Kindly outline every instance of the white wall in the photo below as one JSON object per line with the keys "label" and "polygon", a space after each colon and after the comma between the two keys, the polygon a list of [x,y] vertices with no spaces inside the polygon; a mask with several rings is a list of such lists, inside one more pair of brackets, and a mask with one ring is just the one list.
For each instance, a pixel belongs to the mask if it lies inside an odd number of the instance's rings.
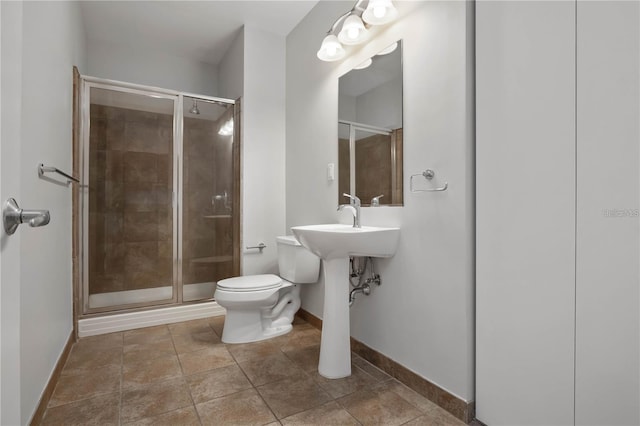
{"label": "white wall", "polygon": [[241,272],[245,275],[258,273],[277,272],[277,253],[275,237],[285,234],[285,78],[285,38],[265,31],[244,26],[244,72],[242,156],[242,247],[254,246],[263,241],[268,247],[261,253],[256,250],[244,251]]}
{"label": "white wall", "polygon": [[244,89],[244,28],[240,30],[218,65],[218,92],[217,96],[234,100],[242,96]]}
{"label": "white wall", "polygon": [[87,44],[87,69],[83,74],[101,78],[109,79],[205,95],[218,96],[218,79],[216,66],[202,62],[148,49],[132,48],[126,45],[116,44],[95,40],[89,40]]}
{"label": "white wall", "polygon": [[[368,297],[359,298],[351,310],[352,336],[468,402],[473,399],[473,193],[472,82],[472,3],[434,2],[398,2],[401,13],[412,7],[411,13],[387,28],[374,30],[377,38],[340,63],[323,63],[315,56],[325,32],[337,17],[353,5],[349,2],[320,2],[287,37],[287,227],[314,223],[349,222],[348,216],[336,212],[337,181],[326,182],[326,164],[337,163],[337,140],[338,76],[400,38],[404,43],[404,170],[405,206],[399,207],[363,208],[362,224],[400,226],[402,230],[398,252],[393,259],[375,260],[384,283]],[[438,184],[448,180],[450,190],[440,193],[409,193],[409,175],[426,169],[435,168]],[[303,308],[322,317],[323,281],[303,288]]]}
{"label": "white wall", "polygon": [[[12,136],[20,139],[6,140],[3,131],[2,148],[3,200],[12,195],[23,208],[39,208],[51,210],[51,223],[45,227],[33,228],[22,225],[12,237],[3,236],[2,305],[13,305],[12,319],[20,318],[16,323],[6,324],[3,317],[2,345],[4,354],[6,343],[15,344],[17,331],[19,343],[19,359],[15,359],[15,347],[8,358],[2,357],[2,423],[28,423],[72,330],[71,189],[37,178],[36,166],[40,162],[70,171],[72,146],[72,65],[85,66],[84,31],[77,2],[24,2],[21,12],[15,7],[9,16],[12,20],[10,31],[19,37],[12,40],[13,46],[21,49],[21,75],[8,76],[13,84],[11,103],[21,101],[21,111],[10,110],[14,121]],[[14,257],[15,252],[7,247],[19,244],[19,260],[9,268],[5,262],[5,254]],[[5,152],[9,153],[8,161],[18,161],[5,170]],[[3,73],[7,64],[4,60],[5,26],[3,21]],[[9,183],[6,172],[14,172]],[[5,289],[9,289],[9,300],[5,300]],[[3,115],[6,100],[3,89]],[[18,65],[11,64],[14,71]],[[3,332],[10,327],[10,333]]]}

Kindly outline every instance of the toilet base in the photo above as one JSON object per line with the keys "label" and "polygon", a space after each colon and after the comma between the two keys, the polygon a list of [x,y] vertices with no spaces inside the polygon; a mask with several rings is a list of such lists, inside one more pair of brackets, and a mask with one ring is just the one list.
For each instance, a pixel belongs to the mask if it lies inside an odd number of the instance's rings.
{"label": "toilet base", "polygon": [[221,339],[223,343],[235,344],[257,342],[286,334],[292,330],[292,324],[276,325],[272,325],[270,320],[263,318],[260,311],[255,311],[227,310],[223,332]]}

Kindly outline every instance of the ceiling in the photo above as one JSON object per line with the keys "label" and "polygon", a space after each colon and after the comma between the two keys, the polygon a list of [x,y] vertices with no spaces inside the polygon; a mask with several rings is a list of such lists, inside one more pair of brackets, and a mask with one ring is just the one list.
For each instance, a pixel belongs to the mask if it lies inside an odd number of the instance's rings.
{"label": "ceiling", "polygon": [[88,41],[100,41],[115,44],[125,44],[131,47],[159,51],[194,60],[217,65],[244,24],[285,36],[295,27],[318,2],[306,0],[284,1],[246,1],[242,0],[228,1],[207,0],[209,1],[81,1],[81,9]]}

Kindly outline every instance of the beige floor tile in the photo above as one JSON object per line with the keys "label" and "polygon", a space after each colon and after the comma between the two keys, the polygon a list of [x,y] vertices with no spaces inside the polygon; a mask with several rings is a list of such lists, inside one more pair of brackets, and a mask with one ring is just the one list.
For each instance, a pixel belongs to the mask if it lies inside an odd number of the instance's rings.
{"label": "beige floor tile", "polygon": [[158,415],[181,408],[191,406],[192,402],[187,385],[183,378],[177,378],[140,387],[122,391],[121,421],[124,423]]}
{"label": "beige floor tile", "polygon": [[321,337],[321,332],[309,325],[300,325],[302,326],[297,326],[288,334],[286,339],[281,339],[280,344],[280,349],[285,352],[306,347],[320,345]]}
{"label": "beige floor tile", "polygon": [[186,375],[191,375],[195,373],[211,370],[222,367],[235,364],[235,362],[230,354],[224,345],[216,345],[211,347],[193,352],[189,352],[180,354],[179,358],[183,373]]}
{"label": "beige floor tile", "polygon": [[426,415],[421,416],[404,424],[403,426],[465,426],[466,424],[452,415],[448,413],[444,410],[442,410],[445,415],[442,415],[442,413],[434,413]]}
{"label": "beige floor tile", "polygon": [[128,426],[174,426],[178,425],[183,426],[193,426],[200,425],[200,423],[195,407],[190,406],[152,417],[145,418],[131,423],[124,423]]}
{"label": "beige floor tile", "polygon": [[182,334],[173,336],[174,345],[178,354],[196,351],[208,348],[221,343],[220,338],[211,330],[209,331],[192,334]]}
{"label": "beige floor tile", "polygon": [[276,420],[273,414],[258,394],[254,388],[244,391],[195,405],[203,425],[263,425]]}
{"label": "beige floor tile", "polygon": [[311,346],[297,349],[295,349],[285,352],[285,355],[290,359],[298,366],[305,371],[310,373],[317,372],[318,369],[320,346],[318,345]]}
{"label": "beige floor tile", "polygon": [[196,374],[186,377],[194,403],[198,404],[216,398],[252,388],[252,386],[240,368],[236,364]]}
{"label": "beige floor tile", "polygon": [[90,347],[95,350],[96,349],[104,349],[118,347],[123,347],[123,334],[125,333],[119,332],[100,335],[81,338],[73,347],[83,347],[85,346]]}
{"label": "beige floor tile", "polygon": [[193,334],[207,332],[211,332],[212,330],[210,324],[211,318],[202,318],[204,319],[199,319],[188,321],[171,324],[168,325],[169,330],[173,336],[184,334]]}
{"label": "beige floor tile", "polygon": [[310,425],[345,426],[351,425],[356,426],[361,425],[358,421],[334,401],[332,401],[323,405],[282,419],[281,423],[286,426]]}
{"label": "beige floor tile", "polygon": [[346,396],[336,401],[342,406],[363,425],[383,425],[387,426],[400,425],[421,416],[422,412],[392,391],[385,391],[375,392],[368,390],[363,390]]}
{"label": "beige floor tile", "polygon": [[271,409],[279,419],[301,412],[320,405],[333,399],[310,378],[304,375],[293,378],[290,378],[264,385],[257,388],[263,398]]}
{"label": "beige floor tile", "polygon": [[394,379],[383,382],[381,382],[372,387],[372,391],[379,392],[390,391],[395,393],[417,408],[424,413],[430,412],[435,408],[442,409],[436,405],[436,404]]}
{"label": "beige floor tile", "polygon": [[377,383],[375,379],[365,372],[356,366],[352,364],[352,374],[348,377],[337,379],[328,379],[320,375],[317,371],[312,374],[313,379],[326,391],[335,399],[372,386]]}
{"label": "beige floor tile", "polygon": [[223,330],[225,318],[225,316],[218,316],[210,319],[209,324],[213,329],[216,334],[220,337],[222,337]]}
{"label": "beige floor tile", "polygon": [[170,355],[148,360],[133,362],[125,362],[123,368],[123,388],[127,388],[149,384],[157,381],[161,381],[182,376],[182,371],[178,359],[176,355]]}
{"label": "beige floor tile", "polygon": [[85,374],[61,376],[57,383],[53,394],[49,402],[49,407],[57,406],[80,400],[94,397],[100,395],[116,392],[120,391],[121,371],[120,365],[113,365],[111,366],[101,367],[90,371]]}
{"label": "beige floor tile", "polygon": [[46,410],[42,423],[43,426],[56,425],[72,426],[75,425],[94,425],[98,426],[119,425],[119,408],[120,394],[117,392],[106,395],[101,395],[97,397],[50,408]]}
{"label": "beige floor tile", "polygon": [[168,337],[165,337],[153,342],[133,344],[125,345],[123,349],[124,353],[124,363],[136,362],[138,361],[147,360],[168,355],[175,355],[176,353],[172,339]]}
{"label": "beige floor tile", "polygon": [[290,333],[276,338],[250,344],[226,345],[220,342],[225,317],[214,317],[205,319],[81,339],[73,348],[50,402],[43,424],[126,424],[149,425],[246,424],[279,425],[278,417],[286,425],[339,425],[360,424],[458,426],[465,424],[448,412],[388,375],[357,355],[352,354],[352,376],[342,379],[330,380],[318,375],[320,332],[304,321],[298,321]]}
{"label": "beige floor tile", "polygon": [[108,366],[120,366],[122,363],[122,353],[123,351],[121,347],[102,349],[85,346],[77,348],[74,346],[61,374],[64,375],[73,375],[89,373],[97,368]]}
{"label": "beige floor tile", "polygon": [[171,335],[167,326],[168,325],[161,325],[157,326],[131,330],[124,332],[124,345],[146,343],[152,343],[159,340],[163,338],[171,337]]}
{"label": "beige floor tile", "polygon": [[229,344],[227,348],[234,358],[236,362],[242,362],[266,357],[280,352],[279,348],[269,340],[243,344]]}
{"label": "beige floor tile", "polygon": [[300,368],[295,365],[282,353],[278,353],[261,359],[238,363],[254,386],[260,386],[272,382],[295,376],[299,376],[305,374]]}

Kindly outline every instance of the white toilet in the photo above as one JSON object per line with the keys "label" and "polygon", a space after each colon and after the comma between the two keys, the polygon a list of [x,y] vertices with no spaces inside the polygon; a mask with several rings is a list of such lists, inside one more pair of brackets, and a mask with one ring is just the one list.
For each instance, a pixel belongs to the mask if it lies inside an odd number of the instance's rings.
{"label": "white toilet", "polygon": [[223,343],[246,343],[259,341],[285,334],[291,330],[293,318],[300,306],[300,283],[316,283],[319,276],[320,259],[305,248],[292,236],[277,237],[278,264],[280,276],[270,274],[235,277],[218,281],[214,297],[217,303],[227,309],[222,338]]}

